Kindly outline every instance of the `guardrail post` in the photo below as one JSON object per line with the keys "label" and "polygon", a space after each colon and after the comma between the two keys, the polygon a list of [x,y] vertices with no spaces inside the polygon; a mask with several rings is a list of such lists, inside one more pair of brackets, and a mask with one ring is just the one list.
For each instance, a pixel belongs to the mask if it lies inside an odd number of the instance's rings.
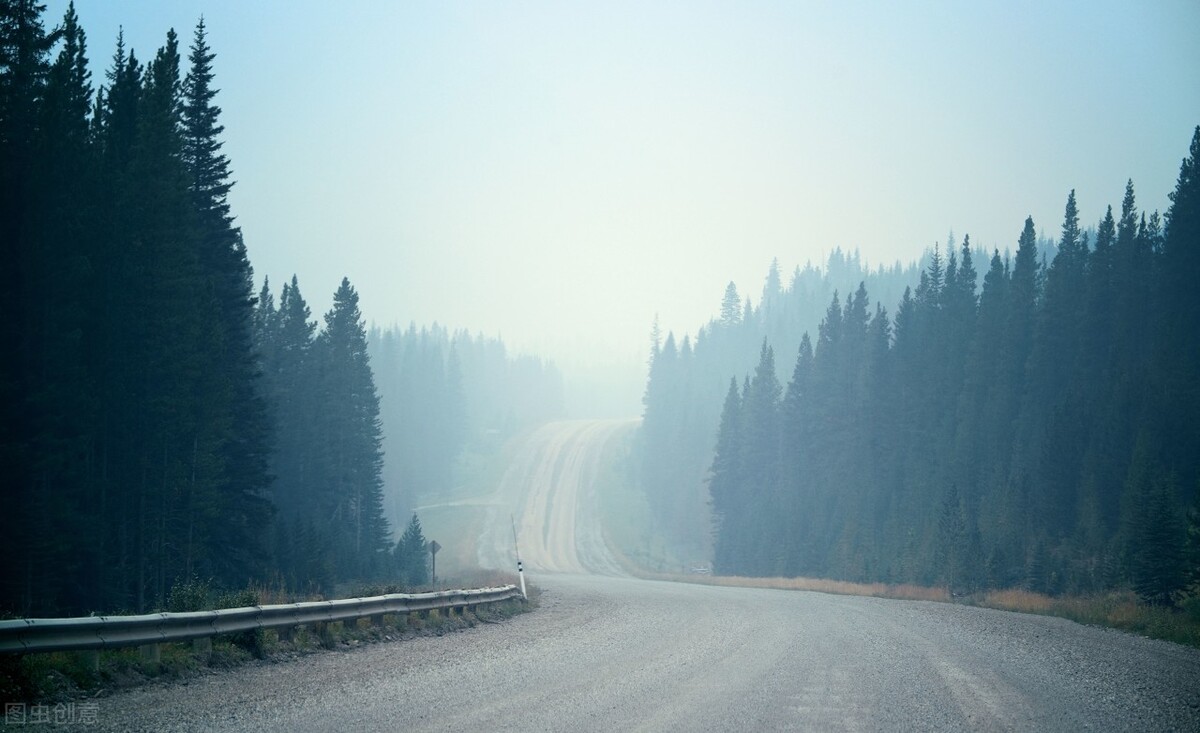
{"label": "guardrail post", "polygon": [[139,648],[141,659],[148,662],[157,663],[161,662],[161,649],[158,643],[142,645]]}
{"label": "guardrail post", "polygon": [[277,628],[277,637],[281,643],[282,642],[290,643],[293,641],[296,628],[295,626],[282,626]]}
{"label": "guardrail post", "polygon": [[99,650],[86,650],[80,653],[81,662],[86,669],[94,673],[99,672]]}
{"label": "guardrail post", "polygon": [[316,622],[314,625],[314,630],[321,646],[325,648],[332,648],[334,644],[332,631],[328,622]]}
{"label": "guardrail post", "polygon": [[211,637],[201,637],[193,639],[192,645],[194,654],[206,662],[210,657],[212,649],[212,641]]}

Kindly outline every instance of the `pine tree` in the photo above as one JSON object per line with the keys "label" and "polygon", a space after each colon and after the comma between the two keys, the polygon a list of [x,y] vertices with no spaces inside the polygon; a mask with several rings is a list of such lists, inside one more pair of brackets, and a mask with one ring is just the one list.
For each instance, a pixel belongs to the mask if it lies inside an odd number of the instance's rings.
{"label": "pine tree", "polygon": [[955,596],[972,592],[979,586],[982,569],[978,534],[968,517],[957,489],[951,486],[942,499],[937,521],[937,541],[934,561],[939,573],[939,579]]}
{"label": "pine tree", "polygon": [[1178,472],[1180,486],[1188,488],[1194,495],[1200,483],[1200,429],[1195,416],[1200,413],[1200,300],[1196,296],[1195,284],[1200,274],[1200,125],[1194,131],[1187,157],[1183,160],[1175,189],[1170,195],[1171,205],[1166,216],[1166,229],[1162,244],[1161,269],[1161,325],[1157,350],[1163,374],[1158,403],[1164,424],[1161,436],[1166,454]]}
{"label": "pine tree", "polygon": [[1088,257],[1085,278],[1086,295],[1084,328],[1081,333],[1080,374],[1083,381],[1081,387],[1086,391],[1097,392],[1108,377],[1112,354],[1114,266],[1114,248],[1116,237],[1116,227],[1111,205],[1097,228],[1096,242],[1092,254]]}
{"label": "pine tree", "polygon": [[1073,189],[1067,199],[1057,253],[1047,272],[1043,302],[1035,321],[1035,329],[1028,367],[1028,385],[1024,392],[1015,463],[1035,467],[1040,460],[1046,463],[1032,470],[1032,499],[1038,521],[1052,536],[1060,538],[1073,530],[1077,514],[1077,482],[1085,427],[1063,419],[1075,410],[1074,401],[1081,399],[1074,385],[1080,350],[1080,331],[1083,325],[1087,258],[1085,235],[1080,232],[1075,195]]}
{"label": "pine tree", "polygon": [[[983,481],[992,474],[997,461],[1008,452],[1002,447],[1010,439],[1010,427],[999,423],[994,406],[1000,378],[1001,361],[1006,357],[1003,351],[1008,280],[999,252],[994,251],[980,297],[974,332],[967,356],[965,378],[959,394],[956,426],[954,483],[977,495],[986,490]],[[987,524],[991,518],[981,517],[980,525],[1002,530],[1008,529],[998,524]]]}
{"label": "pine tree", "polygon": [[1008,386],[1012,395],[1018,395],[1023,387],[1028,356],[1032,348],[1035,315],[1040,298],[1038,271],[1037,238],[1032,218],[1028,216],[1020,237],[1012,271],[1009,289],[1009,311],[1005,346],[1009,349],[1006,378],[1011,381]]}
{"label": "pine tree", "polygon": [[221,151],[223,144],[219,137],[225,128],[218,122],[221,111],[213,102],[218,91],[211,87],[214,76],[212,64],[216,57],[208,45],[205,22],[202,17],[197,24],[189,56],[190,69],[183,83],[183,139],[182,156],[189,173],[189,188],[195,200],[207,236],[219,241],[210,241],[209,256],[216,260],[234,248],[235,242],[227,196],[232,187],[228,159]]}
{"label": "pine tree", "polygon": [[643,450],[640,463],[642,483],[647,487],[647,498],[653,511],[659,516],[664,516],[667,509],[675,503],[673,467],[670,457],[675,455],[678,412],[677,396],[680,373],[679,354],[674,332],[669,332],[663,345],[653,359],[643,401],[645,407],[641,431]]}
{"label": "pine tree", "polygon": [[781,279],[778,258],[773,258],[764,284],[761,301],[764,307],[769,305],[781,295]]}
{"label": "pine tree", "polygon": [[382,507],[382,440],[378,398],[367,351],[365,326],[358,305],[358,294],[344,277],[334,297],[332,309],[325,314],[325,326],[315,345],[318,374],[316,387],[324,445],[316,518],[326,520],[334,542],[337,567],[341,577],[368,577],[379,570],[379,553],[386,549],[388,530]]}
{"label": "pine tree", "polygon": [[714,451],[709,488],[714,511],[719,524],[714,566],[718,572],[729,573],[734,571],[739,562],[737,544],[742,539],[736,536],[738,503],[741,499],[743,479],[741,470],[742,442],[741,430],[742,416],[742,396],[735,378],[731,378],[721,415],[721,420]]}
{"label": "pine tree", "polygon": [[220,108],[213,103],[217,91],[212,88],[214,55],[208,47],[203,18],[197,24],[189,57],[190,69],[181,86],[180,154],[196,216],[198,258],[210,322],[207,344],[210,366],[206,373],[216,432],[213,437],[225,465],[216,490],[227,509],[223,523],[213,531],[226,534],[224,541],[249,549],[241,567],[227,569],[228,574],[254,572],[249,564],[263,561],[261,541],[253,528],[265,525],[269,508],[264,499],[269,480],[268,469],[270,438],[269,421],[258,375],[252,332],[254,315],[253,277],[240,231],[232,224],[227,197],[231,184],[227,158],[220,152],[222,127],[219,123]]}
{"label": "pine tree", "polygon": [[[85,38],[72,5],[68,6],[61,28],[48,35],[59,40],[58,51],[42,82],[31,152],[37,162],[26,179],[28,208],[19,214],[26,224],[16,260],[6,260],[27,285],[17,308],[29,307],[20,329],[25,341],[14,347],[14,353],[24,360],[24,389],[14,400],[28,411],[11,428],[25,432],[27,457],[34,472],[9,511],[21,517],[23,506],[29,510],[13,533],[24,534],[22,560],[28,575],[26,591],[42,608],[83,606],[97,591],[94,574],[85,569],[88,540],[95,537],[95,525],[86,520],[89,510],[87,454],[94,415],[95,389],[89,378],[83,334],[89,318],[87,295],[91,286],[89,262],[96,211],[91,203],[95,172],[89,137],[90,88]],[[4,399],[3,369],[0,365],[0,399]],[[4,454],[4,429],[0,427],[0,454]],[[0,419],[4,419],[9,403],[0,408]],[[21,474],[4,471],[7,481]]]}
{"label": "pine tree", "polygon": [[275,297],[270,288],[269,279],[265,277],[256,302],[254,312],[252,332],[255,351],[261,369],[264,363],[271,361],[275,358],[276,345],[276,334],[279,316],[275,301]]}
{"label": "pine tree", "polygon": [[741,322],[742,314],[741,302],[735,284],[731,281],[727,286],[721,305],[720,316],[720,324],[727,327],[731,327]]}
{"label": "pine tree", "polygon": [[286,513],[295,513],[310,516],[315,513],[315,488],[318,475],[314,465],[318,454],[313,450],[319,438],[314,427],[320,416],[319,409],[312,399],[316,389],[316,370],[312,354],[317,325],[298,284],[298,280],[294,274],[290,282],[284,285],[269,341],[261,343],[259,347],[263,354],[264,387],[275,412],[274,433],[276,437],[272,473],[276,478],[273,488],[276,505]]}
{"label": "pine tree", "polygon": [[1171,605],[1187,584],[1184,550],[1186,541],[1186,532],[1179,518],[1176,502],[1174,481],[1154,458],[1144,434],[1138,440],[1126,481],[1123,508],[1127,561],[1133,588],[1144,601],[1156,605]]}
{"label": "pine tree", "polygon": [[35,295],[37,262],[31,240],[37,222],[30,220],[36,198],[33,176],[36,164],[38,114],[50,69],[49,57],[56,35],[46,33],[41,17],[44,7],[31,0],[6,0],[0,7],[0,257],[5,264],[0,270],[0,309],[4,313],[0,334],[6,346],[0,354],[0,467],[7,493],[14,493],[0,523],[0,549],[6,558],[25,558],[25,562],[6,562],[0,573],[0,588],[5,598],[20,599],[20,605],[28,609],[35,601],[37,577],[41,575],[34,553],[24,551],[30,529],[22,525],[37,514],[33,499],[34,466],[30,456],[34,408],[28,399],[36,364],[29,358],[37,352],[39,332]]}
{"label": "pine tree", "polygon": [[[829,285],[799,268],[780,301],[757,311],[745,306],[736,330],[714,318],[688,360],[687,374],[662,370],[653,381],[664,406],[701,404],[685,386],[718,363],[726,374],[749,370],[747,339],[755,334],[760,368],[740,386],[733,379],[726,394],[712,467],[711,496],[720,523],[715,553],[718,571],[759,574],[782,572],[895,582],[945,583],[954,591],[1020,583],[1041,592],[1091,592],[1130,585],[1152,604],[1176,600],[1187,579],[1184,534],[1178,505],[1193,502],[1200,482],[1200,431],[1193,416],[1200,411],[1200,328],[1193,293],[1196,275],[1199,127],[1164,227],[1154,214],[1138,214],[1130,183],[1117,220],[1110,208],[1097,229],[1094,250],[1080,228],[1074,193],[1068,195],[1055,261],[1040,259],[1033,221],[1027,218],[1011,262],[994,251],[977,300],[975,258],[968,240],[944,262],[935,248],[915,290],[905,290],[892,325],[880,306],[869,320],[865,287],[841,303],[835,293],[813,348],[806,337],[773,431],[761,431],[762,377],[768,349],[763,333],[787,332],[787,297]],[[853,260],[836,251],[829,269],[847,268]],[[663,443],[678,451],[678,435]]]}
{"label": "pine tree", "polygon": [[396,566],[404,584],[411,588],[427,585],[430,581],[430,559],[427,542],[424,536],[418,516],[415,512],[393,551]]}
{"label": "pine tree", "polygon": [[[812,559],[811,537],[803,529],[811,507],[809,503],[811,471],[808,449],[812,441],[812,434],[816,427],[812,423],[810,411],[814,353],[807,331],[802,337],[795,365],[780,407],[781,439],[778,483],[780,488],[781,502],[778,519],[784,524],[780,541],[785,560],[780,574],[793,575],[800,574]],[[736,381],[731,383],[726,410],[731,409],[728,402],[731,398],[736,398]]]}
{"label": "pine tree", "polygon": [[942,321],[945,332],[942,354],[944,359],[943,376],[939,389],[944,400],[941,407],[945,422],[940,440],[948,450],[953,446],[953,427],[955,423],[955,403],[966,375],[966,366],[977,315],[978,299],[976,292],[978,274],[974,266],[969,234],[963,240],[959,260],[954,268],[953,278],[948,271],[943,299],[944,311]]}

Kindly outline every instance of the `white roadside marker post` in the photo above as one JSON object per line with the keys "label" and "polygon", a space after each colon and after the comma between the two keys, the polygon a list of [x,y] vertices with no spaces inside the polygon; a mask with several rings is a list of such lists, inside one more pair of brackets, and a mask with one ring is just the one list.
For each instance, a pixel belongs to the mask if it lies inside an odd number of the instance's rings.
{"label": "white roadside marker post", "polygon": [[512,524],[514,539],[514,548],[516,555],[518,573],[521,591],[523,599],[527,600],[527,595],[522,562],[519,553],[519,547],[517,539],[517,533],[515,525],[515,518],[510,513],[510,520]]}

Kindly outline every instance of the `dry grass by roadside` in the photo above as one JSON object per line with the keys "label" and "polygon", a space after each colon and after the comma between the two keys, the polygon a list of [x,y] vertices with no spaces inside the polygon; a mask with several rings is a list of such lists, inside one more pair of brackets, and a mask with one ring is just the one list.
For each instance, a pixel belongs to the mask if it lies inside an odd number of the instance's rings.
{"label": "dry grass by roadside", "polygon": [[953,597],[945,588],[905,584],[895,585],[879,583],[866,584],[813,578],[767,578],[649,573],[635,568],[622,556],[623,564],[639,577],[718,586],[768,588],[894,599],[957,603],[1001,610],[1061,617],[1086,625],[1101,626],[1200,648],[1200,596],[1187,599],[1174,609],[1143,604],[1132,591],[1118,591],[1090,596],[1048,596],[1021,589],[994,590],[958,598]]}
{"label": "dry grass by roadside", "polygon": [[1065,596],[1053,597],[1019,589],[988,591],[968,600],[974,605],[997,609],[1062,617],[1084,624],[1109,627],[1154,638],[1163,639],[1200,648],[1200,598],[1193,597],[1182,602],[1177,609],[1143,604],[1132,591],[1117,591],[1090,596]]}
{"label": "dry grass by roadside", "polygon": [[895,585],[879,583],[866,584],[814,578],[785,578],[781,577],[765,578],[695,574],[661,574],[638,572],[639,577],[718,586],[768,588],[772,589],[809,591],[833,594],[911,600],[940,601],[951,601],[950,595],[944,588],[928,587],[907,584]]}

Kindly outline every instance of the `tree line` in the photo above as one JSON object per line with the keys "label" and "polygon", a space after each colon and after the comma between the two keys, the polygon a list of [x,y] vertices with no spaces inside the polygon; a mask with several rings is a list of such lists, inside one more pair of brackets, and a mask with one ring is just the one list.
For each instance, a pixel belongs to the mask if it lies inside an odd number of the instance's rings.
{"label": "tree line", "polygon": [[771,263],[757,305],[748,297],[743,298],[734,283],[729,283],[721,300],[719,314],[693,337],[652,332],[648,383],[643,397],[644,417],[638,440],[637,475],[650,501],[657,531],[694,560],[711,554],[711,518],[706,481],[712,458],[712,442],[719,423],[722,400],[729,375],[745,373],[754,368],[759,346],[765,340],[791,352],[798,348],[802,332],[815,330],[833,293],[862,282],[881,294],[899,296],[908,285],[917,283],[921,262],[869,267],[856,251],[848,253],[836,247],[817,267],[811,262],[795,267],[786,283],[777,260]]}
{"label": "tree line", "polygon": [[[1200,271],[1200,131],[1197,127],[1165,217],[1138,211],[1132,181],[1116,215],[1110,207],[1092,236],[1080,229],[1074,191],[1067,198],[1061,233],[1050,257],[1027,219],[1012,257],[979,258],[966,237],[960,250],[933,251],[915,289],[906,289],[894,314],[870,302],[866,285],[832,297],[813,340],[803,333],[786,386],[778,378],[775,349],[761,340],[754,373],[727,381],[707,486],[716,525],[714,556],[718,572],[751,575],[821,576],[860,581],[939,583],[961,592],[987,587],[1021,586],[1051,594],[1131,587],[1150,603],[1170,603],[1194,577],[1200,514],[1195,509],[1200,481],[1200,309],[1194,290]],[[685,377],[675,357],[673,382],[655,383],[665,349],[656,355],[647,392],[646,423],[690,406],[648,399]],[[717,328],[736,328],[733,318]]]}
{"label": "tree line", "polygon": [[461,330],[454,332],[437,324],[423,329],[411,323],[406,329],[395,326],[368,329],[367,344],[382,402],[383,446],[387,459],[383,472],[385,487],[384,512],[394,527],[408,521],[408,512],[421,501],[435,499],[456,485],[455,465],[463,451],[486,452],[522,429],[563,415],[563,379],[555,366],[536,357],[511,355],[501,340]]}
{"label": "tree line", "polygon": [[[103,82],[93,90],[85,34],[72,4],[59,25],[47,30],[42,6],[32,0],[0,0],[0,309],[0,330],[0,476],[4,506],[0,519],[0,612],[25,616],[150,610],[163,607],[174,585],[194,579],[230,590],[255,582],[326,593],[345,580],[426,581],[417,566],[427,557],[419,521],[405,502],[389,524],[383,502],[389,488],[384,459],[389,410],[413,422],[428,418],[409,400],[381,401],[371,363],[373,346],[352,285],[344,278],[318,328],[295,277],[276,293],[265,280],[257,293],[247,250],[227,202],[232,183],[214,84],[214,57],[201,19],[185,51],[175,33],[144,63],[120,36]],[[460,380],[445,369],[437,411],[449,404],[446,434],[461,430],[477,377],[484,379],[495,362],[484,359]],[[555,383],[548,365],[533,381]],[[453,460],[454,440],[438,461]],[[405,452],[396,448],[403,484]]]}
{"label": "tree line", "polygon": [[261,530],[270,520],[268,412],[255,386],[250,265],[226,200],[231,183],[214,96],[211,53],[202,21],[197,27],[185,63],[176,33],[143,64],[120,38],[104,83],[93,96],[84,34],[72,5],[60,26],[46,32],[37,3],[6,0],[0,8],[0,222],[3,229],[3,361],[0,367],[0,465],[6,505],[1,521],[3,607],[20,612],[107,609],[145,609],[162,599],[177,576],[195,574],[240,584],[263,567],[266,555]]}
{"label": "tree line", "polygon": [[383,459],[380,405],[368,356],[366,330],[355,289],[343,278],[319,333],[296,277],[280,290],[278,307],[265,279],[254,310],[255,352],[262,367],[261,389],[271,413],[274,445],[270,455],[270,495],[276,514],[270,539],[274,570],[288,588],[328,591],[338,579],[383,577],[390,571],[390,530],[383,513]]}

